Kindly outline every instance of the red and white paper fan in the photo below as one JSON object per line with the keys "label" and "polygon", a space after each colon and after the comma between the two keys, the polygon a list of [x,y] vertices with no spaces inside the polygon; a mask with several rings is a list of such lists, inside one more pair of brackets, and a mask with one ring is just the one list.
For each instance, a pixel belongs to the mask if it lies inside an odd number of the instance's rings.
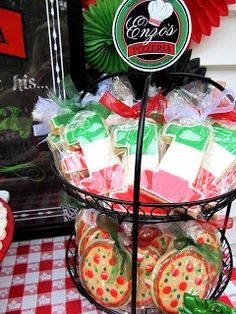
{"label": "red and white paper fan", "polygon": [[[200,43],[203,35],[210,36],[212,31],[212,27],[220,27],[220,16],[227,16],[229,12],[228,9],[228,5],[236,3],[236,0],[184,0],[184,1],[188,8],[191,16],[192,22],[192,35],[191,40],[198,44]],[[97,0],[83,0],[83,6],[86,10],[90,4],[95,4]]]}
{"label": "red and white paper fan", "polygon": [[198,44],[201,43],[202,35],[209,36],[211,35],[212,29],[214,27],[220,27],[220,16],[227,16],[229,12],[228,5],[236,3],[236,0],[184,0],[184,1],[188,8],[191,16],[192,22],[192,35],[191,39]]}

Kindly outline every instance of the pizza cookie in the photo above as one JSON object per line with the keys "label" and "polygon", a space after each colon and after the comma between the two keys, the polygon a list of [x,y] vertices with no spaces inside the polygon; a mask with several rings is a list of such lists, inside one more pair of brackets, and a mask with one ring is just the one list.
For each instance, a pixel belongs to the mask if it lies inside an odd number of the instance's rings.
{"label": "pizza cookie", "polygon": [[82,236],[78,241],[78,253],[80,257],[89,245],[90,246],[94,241],[102,239],[110,239],[110,234],[98,227],[94,227],[86,229]]}
{"label": "pizza cookie", "polygon": [[151,293],[151,285],[152,287],[151,277],[153,270],[159,257],[157,254],[149,249],[143,249],[139,248],[138,251],[138,261],[137,259],[138,265],[137,263],[138,271],[138,283],[137,290],[136,303],[138,308],[145,306],[149,306],[153,304],[153,301]]}
{"label": "pizza cookie", "polygon": [[75,228],[76,238],[78,242],[81,238],[82,238],[84,233],[89,229],[96,226],[96,220],[98,213],[96,210],[91,208],[92,209],[82,209],[77,215],[75,221]]}
{"label": "pizza cookie", "polygon": [[210,282],[214,283],[220,273],[220,272],[222,265],[222,252],[221,247],[216,235],[213,231],[207,230],[202,230],[196,238],[196,242],[199,244],[204,244],[208,246],[210,251],[214,254],[215,254],[216,259],[214,264],[209,257],[208,263],[209,265],[210,279],[209,277]]}
{"label": "pizza cookie", "polygon": [[173,240],[173,236],[171,234],[167,233],[163,233],[155,238],[151,243],[150,247],[154,249],[161,256],[171,247]]}
{"label": "pizza cookie", "polygon": [[116,252],[113,241],[100,240],[95,242],[88,247],[81,259],[81,266],[80,271],[81,277],[81,281],[86,290],[90,293],[93,298],[102,305],[108,308],[118,308],[128,303],[130,298],[131,288],[131,281],[128,275],[128,271],[126,267],[124,269],[125,274],[121,274],[120,266],[121,262],[119,254]]}
{"label": "pizza cookie", "polygon": [[208,263],[196,250],[190,248],[180,251],[173,250],[165,254],[158,262],[155,269],[153,270],[152,281],[152,296],[156,306],[167,313],[178,314],[178,307],[182,305],[184,293],[187,292],[193,295],[197,295],[201,298],[206,298],[208,291],[208,274],[209,276]]}

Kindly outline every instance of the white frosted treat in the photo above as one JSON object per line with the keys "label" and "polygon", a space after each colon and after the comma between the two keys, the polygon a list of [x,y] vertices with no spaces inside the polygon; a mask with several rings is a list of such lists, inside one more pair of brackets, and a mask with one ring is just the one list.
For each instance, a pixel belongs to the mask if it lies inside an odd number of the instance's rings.
{"label": "white frosted treat", "polygon": [[2,205],[4,204],[0,203],[0,219],[8,217],[7,216],[7,209]]}
{"label": "white frosted treat", "polygon": [[6,233],[5,229],[0,229],[0,241],[5,239],[6,235]]}
{"label": "white frosted treat", "polygon": [[4,230],[6,228],[7,224],[7,219],[5,218],[1,218],[0,221],[0,230]]}
{"label": "white frosted treat", "polygon": [[8,203],[10,199],[10,195],[8,191],[4,190],[0,190],[0,199],[4,200],[7,204]]}
{"label": "white frosted treat", "polygon": [[79,144],[83,153],[85,162],[89,173],[89,176],[81,180],[77,184],[74,182],[78,187],[91,193],[100,194],[105,194],[110,193],[110,191],[119,189],[123,185],[124,177],[124,172],[122,164],[119,159],[114,153],[111,138],[103,119],[98,115],[89,111],[83,111],[75,116],[67,125],[65,129],[65,136],[66,142],[69,147],[72,147]]}
{"label": "white frosted treat", "polygon": [[[133,185],[134,181],[135,164],[136,154],[138,127],[137,121],[130,119],[124,122],[124,123],[119,125],[114,128],[113,133],[113,138],[115,149],[126,152],[125,158],[126,170],[126,185]],[[146,170],[154,171],[157,167],[160,159],[158,146],[159,144],[159,140],[158,125],[150,120],[145,121],[144,133],[143,144],[141,169],[142,172]]]}

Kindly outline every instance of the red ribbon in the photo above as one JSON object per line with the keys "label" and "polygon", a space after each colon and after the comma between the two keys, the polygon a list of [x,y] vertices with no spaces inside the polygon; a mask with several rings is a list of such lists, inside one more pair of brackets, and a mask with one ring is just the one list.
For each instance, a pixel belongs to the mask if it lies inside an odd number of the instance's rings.
{"label": "red ribbon", "polygon": [[140,246],[145,247],[147,246],[155,240],[155,238],[161,235],[161,233],[159,229],[154,227],[147,226],[143,226],[139,229],[138,240]]}
{"label": "red ribbon", "polygon": [[232,111],[227,113],[223,113],[213,114],[211,115],[214,120],[224,120],[230,122],[236,122],[236,109],[235,109]]}
{"label": "red ribbon", "polygon": [[[130,107],[125,104],[121,101],[116,98],[108,91],[107,90],[99,100],[99,104],[100,103],[107,108],[113,112],[125,118],[138,118],[140,115],[141,106],[141,102],[137,102],[134,106]],[[158,94],[153,97],[149,98],[147,103],[146,116],[157,121],[154,117],[151,116],[151,113],[154,111],[161,114],[166,106],[167,106],[167,99],[159,92]]]}
{"label": "red ribbon", "polygon": [[213,217],[208,221],[198,220],[202,225],[206,225],[204,224],[210,225],[216,228],[221,229],[231,229],[233,226],[233,219],[230,217],[228,218],[227,225],[225,225],[225,216],[223,215],[218,215]]}
{"label": "red ribbon", "polygon": [[[233,111],[223,113],[219,113],[211,114],[212,118],[215,120],[225,120],[229,122],[236,122],[236,108],[232,110]],[[213,94],[213,98],[216,99],[219,97],[220,93],[221,93],[219,89],[215,88],[214,87]],[[220,104],[221,107],[227,106],[227,99],[223,99]],[[226,86],[226,82],[222,81],[216,81],[225,88]]]}

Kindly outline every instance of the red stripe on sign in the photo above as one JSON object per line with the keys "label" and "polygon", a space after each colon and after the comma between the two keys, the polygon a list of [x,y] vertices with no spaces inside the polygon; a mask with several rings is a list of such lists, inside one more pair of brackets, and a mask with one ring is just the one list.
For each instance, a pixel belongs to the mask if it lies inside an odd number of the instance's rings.
{"label": "red stripe on sign", "polygon": [[2,9],[1,7],[0,12],[0,53],[17,57],[25,59],[26,57],[26,53],[24,36],[22,18],[22,13],[18,12],[7,9]]}
{"label": "red stripe on sign", "polygon": [[128,46],[128,57],[139,55],[152,54],[162,54],[175,55],[176,53],[176,46],[174,43],[166,42],[151,42],[147,44],[141,43],[136,43]]}

